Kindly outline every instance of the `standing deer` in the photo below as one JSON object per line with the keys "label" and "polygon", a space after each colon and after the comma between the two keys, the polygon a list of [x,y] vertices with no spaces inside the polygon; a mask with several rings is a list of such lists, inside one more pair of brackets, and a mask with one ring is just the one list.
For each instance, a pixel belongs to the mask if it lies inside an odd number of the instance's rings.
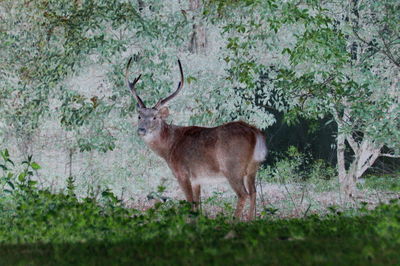
{"label": "standing deer", "polygon": [[129,81],[129,67],[131,63],[132,57],[127,64],[125,74],[126,82],[133,95],[136,99],[139,116],[137,133],[153,151],[165,160],[179,184],[185,195],[187,201],[197,206],[200,201],[201,185],[210,182],[223,178],[227,179],[230,185],[237,195],[238,199],[235,214],[236,218],[241,218],[246,199],[250,197],[250,208],[247,218],[252,221],[255,213],[256,201],[256,190],[255,181],[256,173],[261,162],[265,159],[267,152],[265,139],[261,131],[255,127],[241,121],[227,123],[219,126],[210,128],[194,126],[179,126],[165,123],[170,111],[165,105],[179,93],[185,83],[181,63],[178,59],[181,80],[175,92],[164,99],[160,99],[153,108],[147,108],[135,89],[135,84],[140,80],[141,74],[132,82]]}

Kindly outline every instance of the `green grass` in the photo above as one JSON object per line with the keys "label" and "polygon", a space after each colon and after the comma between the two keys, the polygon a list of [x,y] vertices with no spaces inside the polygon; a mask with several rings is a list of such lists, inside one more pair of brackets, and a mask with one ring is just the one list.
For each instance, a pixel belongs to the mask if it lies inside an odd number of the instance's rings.
{"label": "green grass", "polygon": [[363,215],[356,216],[344,214],[321,217],[315,215],[300,219],[275,219],[257,220],[249,223],[233,221],[230,217],[221,216],[211,219],[192,212],[185,202],[170,202],[159,204],[145,212],[124,208],[115,196],[109,191],[104,192],[99,202],[89,198],[78,201],[71,192],[67,195],[29,189],[0,197],[0,265],[67,265],[71,264],[86,265],[142,264],[157,265],[231,265],[235,264],[258,265],[377,265],[400,264],[400,257],[398,251],[400,247],[400,207],[398,202],[380,206],[373,211],[359,210]]}
{"label": "green grass", "polygon": [[[39,166],[29,158],[24,164],[24,171],[17,174],[9,170],[12,163],[8,158],[8,153],[2,153],[2,157],[6,163],[2,164],[3,174],[0,181],[0,265],[130,265],[135,264],[158,265],[266,265],[391,265],[400,264],[400,206],[397,200],[369,211],[366,204],[362,209],[341,213],[336,210],[325,216],[312,215],[301,219],[280,219],[265,214],[264,218],[251,222],[238,222],[227,216],[220,215],[212,219],[191,211],[190,206],[185,202],[168,201],[145,211],[125,208],[112,192],[105,190],[99,199],[90,198],[78,199],[74,193],[75,187],[73,178],[68,179],[66,192],[55,194],[36,188],[36,183],[30,178]],[[220,201],[218,194],[211,201]],[[379,185],[386,186],[380,178]],[[320,177],[319,171],[315,176]]]}

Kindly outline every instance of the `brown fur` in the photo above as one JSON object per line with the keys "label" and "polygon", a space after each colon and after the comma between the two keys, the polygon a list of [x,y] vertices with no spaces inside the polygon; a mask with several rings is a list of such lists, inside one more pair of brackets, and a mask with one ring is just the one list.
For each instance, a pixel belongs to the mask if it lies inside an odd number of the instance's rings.
{"label": "brown fur", "polygon": [[250,197],[250,211],[248,215],[248,219],[254,218],[256,197],[255,178],[259,163],[253,160],[253,156],[257,135],[262,133],[256,128],[242,121],[236,122],[232,122],[216,127],[210,128],[193,126],[187,127],[181,127],[173,125],[169,125],[162,121],[160,131],[153,140],[147,143],[149,147],[166,161],[172,171],[184,193],[187,200],[198,206],[200,199],[200,194],[201,186],[198,184],[191,184],[198,178],[205,175],[221,175],[225,176],[238,197],[238,201],[235,213],[236,217],[240,218],[246,199]]}
{"label": "brown fur", "polygon": [[[164,159],[172,171],[184,193],[187,200],[197,206],[200,201],[201,188],[200,181],[205,177],[225,176],[238,197],[235,216],[241,218],[246,199],[250,198],[250,210],[247,219],[252,219],[255,213],[256,197],[255,176],[261,160],[266,156],[265,140],[260,130],[242,121],[234,122],[211,128],[193,126],[183,127],[166,124],[165,120],[169,113],[166,103],[175,97],[182,88],[184,81],[182,66],[179,60],[180,80],[178,87],[171,95],[158,101],[154,107],[148,109],[135,90],[135,84],[140,80],[140,75],[132,82],[128,81],[129,67],[132,61],[132,57],[128,62],[125,73],[126,83],[137,101],[139,114],[138,133],[152,150]],[[257,147],[257,157],[255,152]]]}

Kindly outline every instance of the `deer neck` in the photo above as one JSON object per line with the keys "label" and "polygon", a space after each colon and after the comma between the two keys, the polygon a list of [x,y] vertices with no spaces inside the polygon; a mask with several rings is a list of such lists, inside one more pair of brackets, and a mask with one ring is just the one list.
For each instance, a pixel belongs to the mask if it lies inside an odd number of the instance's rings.
{"label": "deer neck", "polygon": [[173,125],[169,125],[163,121],[161,127],[160,131],[150,139],[145,141],[148,146],[152,150],[158,155],[163,158],[168,162],[169,160],[169,156],[171,148],[173,145],[178,134],[176,130],[180,127]]}

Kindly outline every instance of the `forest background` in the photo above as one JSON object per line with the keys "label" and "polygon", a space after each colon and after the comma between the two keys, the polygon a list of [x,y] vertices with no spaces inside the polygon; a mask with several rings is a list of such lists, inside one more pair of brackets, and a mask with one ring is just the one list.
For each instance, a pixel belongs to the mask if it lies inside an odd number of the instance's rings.
{"label": "forest background", "polygon": [[[369,174],[391,174],[398,180],[398,158],[400,154],[400,74],[400,3],[395,0],[376,1],[368,0],[331,1],[298,0],[234,1],[212,0],[147,1],[97,0],[54,1],[2,0],[0,4],[0,146],[4,160],[10,154],[14,161],[24,161],[30,154],[35,162],[30,179],[40,187],[55,192],[64,190],[68,179],[73,180],[78,195],[96,197],[108,188],[126,202],[134,202],[155,192],[183,198],[176,182],[164,162],[150,151],[136,134],[136,104],[124,82],[124,69],[129,58],[133,56],[132,75],[142,73],[142,80],[137,86],[139,94],[148,103],[152,104],[175,88],[178,77],[177,58],[182,61],[186,84],[179,96],[170,105],[172,122],[179,125],[213,126],[239,119],[250,123],[265,131],[270,154],[258,178],[266,183],[282,177],[282,183],[289,183],[288,177],[301,181],[309,178],[311,174],[324,183],[327,179],[339,181],[339,190],[346,197],[356,197],[358,181]],[[11,189],[6,177],[2,182],[3,189]]]}

